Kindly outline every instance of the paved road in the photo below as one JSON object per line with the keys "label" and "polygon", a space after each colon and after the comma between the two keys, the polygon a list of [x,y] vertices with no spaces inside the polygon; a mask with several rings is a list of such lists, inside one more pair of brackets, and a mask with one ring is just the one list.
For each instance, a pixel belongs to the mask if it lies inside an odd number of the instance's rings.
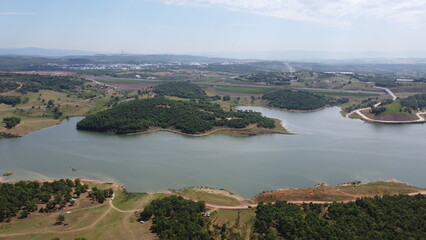
{"label": "paved road", "polygon": [[375,88],[384,90],[391,96],[394,101],[395,99],[396,101],[397,97],[390,89],[382,87],[375,87]]}

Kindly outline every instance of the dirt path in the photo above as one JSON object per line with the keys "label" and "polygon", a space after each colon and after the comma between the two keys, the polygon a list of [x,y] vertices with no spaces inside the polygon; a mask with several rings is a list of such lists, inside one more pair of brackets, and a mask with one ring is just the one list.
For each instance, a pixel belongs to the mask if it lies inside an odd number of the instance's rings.
{"label": "dirt path", "polygon": [[22,88],[23,86],[23,84],[19,82],[16,82],[21,85],[17,88],[13,90],[7,92],[1,93],[0,94],[1,95],[6,95],[14,92]]}
{"label": "dirt path", "polygon": [[17,233],[4,234],[0,234],[0,239],[3,238],[7,238],[11,237],[28,235],[33,234],[46,234],[59,233],[57,234],[64,233],[72,233],[79,232],[83,231],[88,230],[96,226],[99,222],[103,220],[107,214],[111,211],[111,207],[109,207],[101,216],[92,223],[91,224],[81,228],[68,230],[47,231],[29,231]]}

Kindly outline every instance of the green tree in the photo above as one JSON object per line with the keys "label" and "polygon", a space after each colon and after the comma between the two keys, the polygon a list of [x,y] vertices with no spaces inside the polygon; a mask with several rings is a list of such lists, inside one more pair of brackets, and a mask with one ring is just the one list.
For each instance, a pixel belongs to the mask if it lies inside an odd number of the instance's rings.
{"label": "green tree", "polygon": [[65,215],[61,214],[59,214],[56,218],[56,223],[58,224],[62,224],[65,220],[66,219]]}

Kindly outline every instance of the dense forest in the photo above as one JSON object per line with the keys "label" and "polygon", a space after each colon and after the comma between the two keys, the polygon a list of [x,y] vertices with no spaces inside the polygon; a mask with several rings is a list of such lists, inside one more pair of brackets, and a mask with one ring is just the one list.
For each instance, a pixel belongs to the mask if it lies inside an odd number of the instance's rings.
{"label": "dense forest", "polygon": [[11,91],[19,87],[19,84],[14,82],[6,81],[2,81],[4,80],[0,79],[0,93],[5,92]]}
{"label": "dense forest", "polygon": [[186,82],[169,82],[167,83],[161,84],[154,87],[153,90],[156,94],[164,96],[174,96],[182,98],[198,99],[202,99],[206,98],[206,94],[202,88],[200,86]]}
{"label": "dense forest", "polygon": [[254,235],[252,239],[264,240],[285,239],[343,239],[347,240],[354,239],[426,239],[425,219],[426,213],[426,197],[422,195],[411,196],[403,195],[397,196],[389,196],[369,198],[362,198],[350,203],[333,203],[328,205],[304,204],[300,207],[293,204],[289,204],[280,201],[275,204],[259,204],[256,211],[256,217],[254,227]]}
{"label": "dense forest", "polygon": [[254,73],[250,74],[242,75],[235,79],[235,80],[252,82],[264,82],[269,85],[285,85],[290,84],[290,81],[293,80],[297,78],[293,73],[279,72],[260,72],[258,73]]}
{"label": "dense forest", "polygon": [[305,91],[300,91],[288,90],[280,89],[282,90],[277,90],[266,94],[261,97],[265,100],[269,100],[269,106],[274,107],[283,108],[291,110],[312,110],[320,108],[325,106],[328,102],[325,96],[312,93]]}
{"label": "dense forest", "polygon": [[404,108],[405,107],[415,110],[421,109],[425,109],[426,107],[426,94],[418,94],[402,99],[401,100],[401,104]]}
{"label": "dense forest", "polygon": [[85,192],[89,187],[85,184],[81,184],[80,180],[77,179],[74,181],[67,179],[61,179],[61,180],[50,182],[45,182],[41,183],[37,181],[25,182],[27,181],[22,181],[15,183],[0,183],[0,222],[7,221],[11,218],[17,216],[20,218],[24,218],[28,216],[30,212],[35,212],[42,203],[39,212],[52,212],[59,208],[63,207],[67,204],[72,202],[72,194],[78,196],[83,192]]}
{"label": "dense forest", "polygon": [[16,82],[23,83],[23,87],[16,91],[24,94],[28,92],[37,92],[40,90],[51,90],[58,91],[71,90],[84,85],[83,84],[87,81],[71,76],[56,76],[46,75],[26,74],[6,73],[2,72],[4,73],[0,73],[0,79],[2,79],[2,82],[12,82],[10,81]]}
{"label": "dense forest", "polygon": [[136,100],[119,104],[110,109],[88,116],[84,119],[77,123],[77,129],[104,132],[112,132],[122,134],[143,131],[147,130],[149,127],[174,128],[188,134],[192,134],[205,132],[215,127],[243,128],[251,124],[257,124],[257,126],[267,128],[275,128],[274,120],[264,117],[260,113],[249,111],[226,112],[218,105],[202,101],[198,102],[194,101],[186,102],[167,99],[163,97],[156,97],[151,99]]}
{"label": "dense forest", "polygon": [[155,200],[147,207],[144,210],[140,215],[141,219],[145,221],[153,217],[153,220],[151,230],[158,235],[160,239],[169,240],[181,239],[182,240],[208,240],[213,239],[211,232],[207,230],[206,224],[200,213],[207,211],[204,202],[195,202],[190,200],[186,200],[181,197],[175,196],[171,196],[166,198]]}

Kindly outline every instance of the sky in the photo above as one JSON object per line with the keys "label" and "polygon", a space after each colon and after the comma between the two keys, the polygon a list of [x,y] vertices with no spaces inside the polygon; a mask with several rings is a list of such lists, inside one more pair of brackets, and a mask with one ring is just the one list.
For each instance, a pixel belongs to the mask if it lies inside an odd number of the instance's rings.
{"label": "sky", "polygon": [[94,52],[120,53],[121,52],[142,54],[163,53],[185,54],[208,53],[242,52],[304,51],[356,52],[385,52],[426,51],[426,0],[420,0],[191,0],[0,0],[0,48],[40,47],[45,48],[83,50]]}

